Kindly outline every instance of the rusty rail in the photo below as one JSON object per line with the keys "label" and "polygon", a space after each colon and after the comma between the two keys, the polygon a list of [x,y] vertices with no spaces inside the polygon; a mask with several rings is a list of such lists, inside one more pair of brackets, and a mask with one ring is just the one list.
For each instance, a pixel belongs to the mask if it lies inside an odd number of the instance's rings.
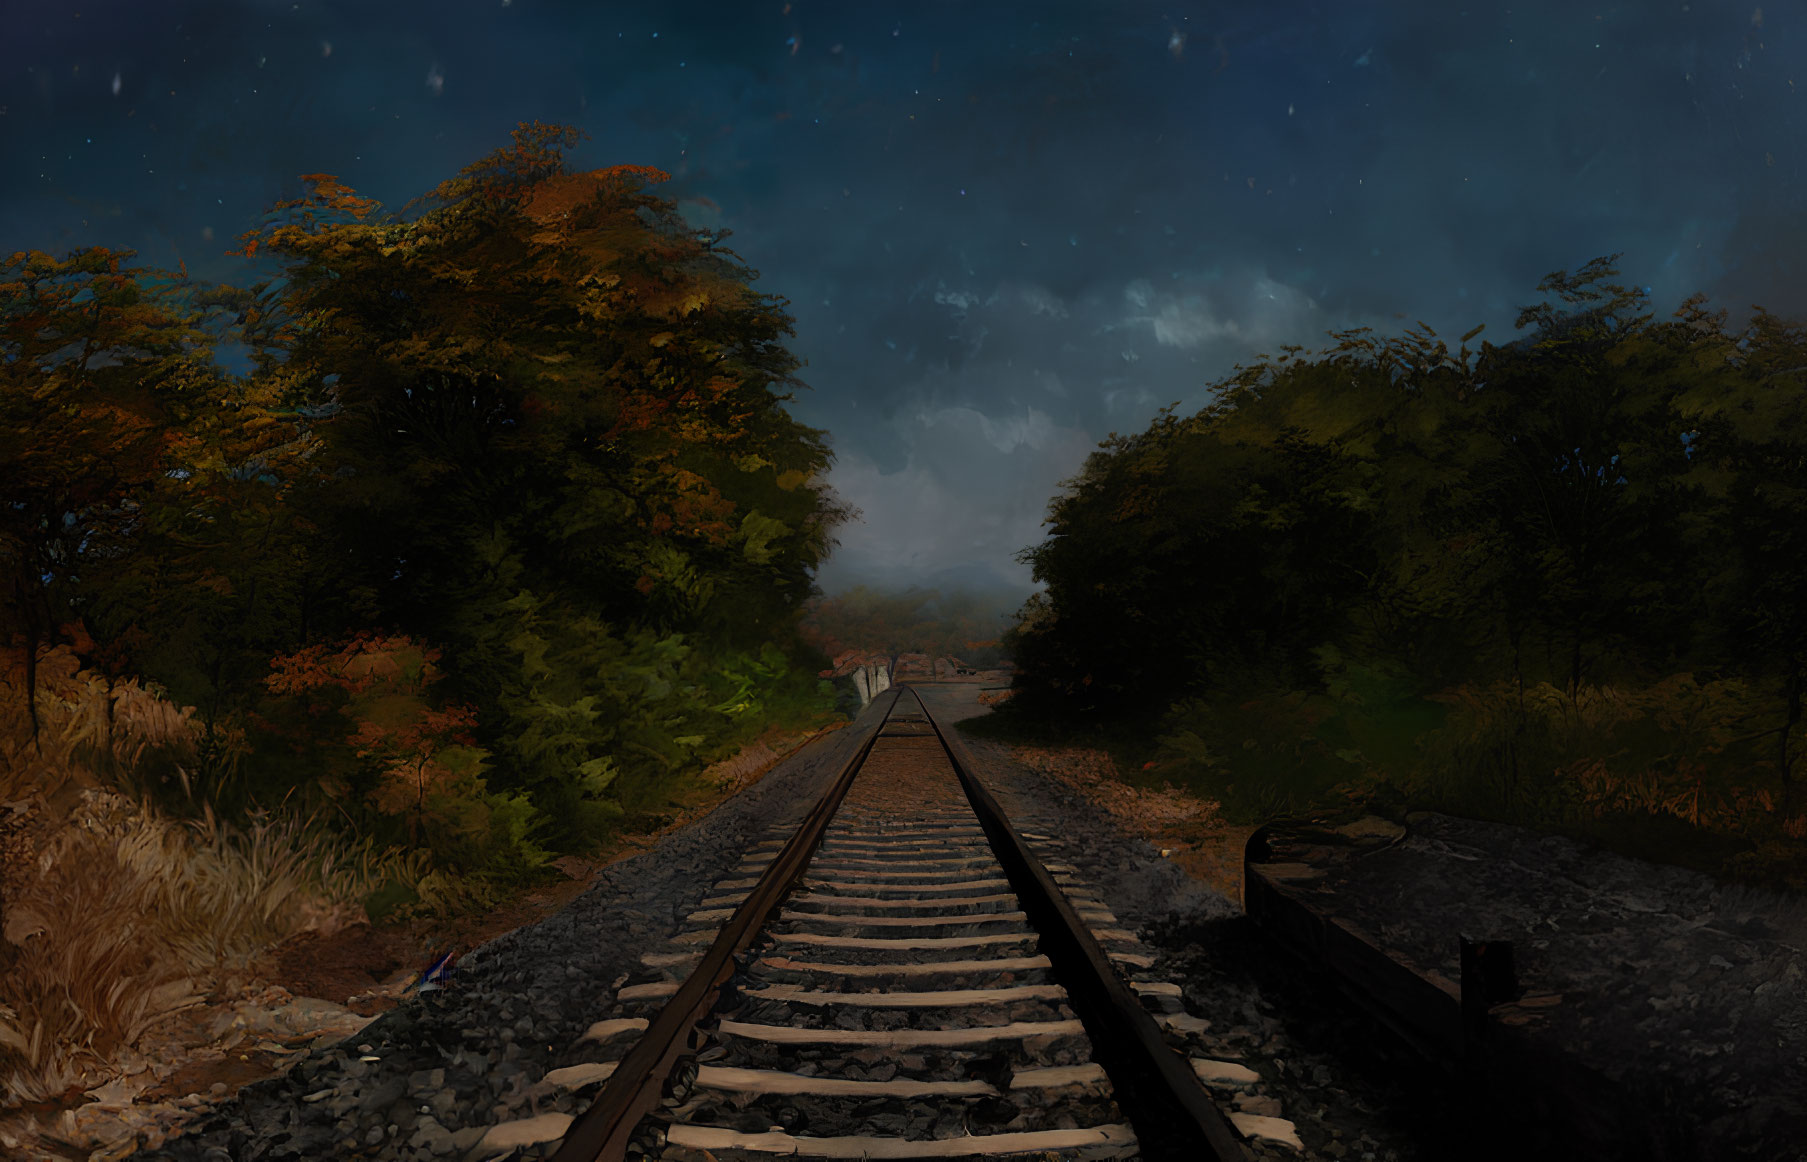
{"label": "rusty rail", "polygon": [[948,757],[989,842],[1087,1032],[1112,1083],[1116,1099],[1136,1131],[1142,1157],[1155,1162],[1246,1162],[1250,1157],[1183,1058],[1169,1046],[1153,1018],[1117,972],[1085,923],[973,772],[975,767],[961,740],[942,729],[918,693],[903,684],[894,688],[871,730],[717,936],[699,964],[616,1068],[595,1100],[570,1126],[551,1162],[621,1162],[640,1121],[658,1109],[675,1066],[697,1047],[696,1035],[737,966],[737,960],[769,922],[813,856],[828,825],[906,688],[910,690]]}
{"label": "rusty rail", "polygon": [[872,730],[730,918],[693,971],[616,1068],[593,1103],[571,1124],[551,1162],[621,1162],[639,1121],[658,1108],[675,1064],[694,1049],[693,1037],[698,1026],[715,1007],[722,987],[736,971],[736,961],[770,920],[815,853],[828,822],[837,811],[850,783],[870,752],[899,696],[894,690]]}
{"label": "rusty rail", "polygon": [[1041,947],[1094,1045],[1119,1104],[1135,1129],[1142,1157],[1153,1162],[1244,1162],[1250,1156],[1185,1059],[1168,1045],[1157,1023],[1118,973],[1088,927],[975,773],[975,765],[961,738],[942,729],[919,694],[911,689],[946,753],[1026,915],[1041,937]]}

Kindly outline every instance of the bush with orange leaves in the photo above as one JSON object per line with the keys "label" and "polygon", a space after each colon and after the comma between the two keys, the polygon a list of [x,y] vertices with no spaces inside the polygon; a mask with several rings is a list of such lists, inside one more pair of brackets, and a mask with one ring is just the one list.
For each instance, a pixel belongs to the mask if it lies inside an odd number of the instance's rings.
{"label": "bush with orange leaves", "polygon": [[[440,652],[403,635],[360,634],[336,643],[317,645],[274,659],[265,686],[274,697],[263,723],[311,750],[320,763],[319,788],[340,807],[372,824],[378,837],[429,850],[438,864],[463,870],[532,869],[550,857],[527,837],[523,821],[532,814],[525,798],[489,792],[483,776],[490,755],[475,742],[476,708],[465,704],[437,704],[433,689],[442,679]],[[337,718],[339,726],[322,730],[320,723]]]}

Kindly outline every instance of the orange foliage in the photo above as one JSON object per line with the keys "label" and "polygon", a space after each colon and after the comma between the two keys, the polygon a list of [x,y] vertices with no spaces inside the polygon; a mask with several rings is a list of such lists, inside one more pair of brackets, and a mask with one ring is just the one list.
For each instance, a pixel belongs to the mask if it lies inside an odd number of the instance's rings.
{"label": "orange foliage", "polygon": [[375,777],[368,798],[371,806],[385,815],[408,815],[411,843],[418,843],[420,827],[435,797],[453,798],[476,787],[473,757],[455,766],[445,760],[453,747],[475,747],[476,708],[465,704],[434,708],[424,694],[442,676],[434,664],[440,652],[422,647],[408,637],[362,634],[340,644],[315,646],[275,659],[265,685],[275,694],[298,694],[326,690],[342,690],[351,697],[340,709],[349,727],[343,741]]}
{"label": "orange foliage", "polygon": [[455,792],[461,772],[442,761],[442,752],[451,746],[472,746],[475,741],[470,732],[476,724],[475,707],[460,705],[438,710],[423,708],[409,719],[392,725],[366,719],[359,722],[351,740],[358,756],[380,763],[380,775],[369,801],[378,811],[390,815],[409,815],[411,843],[419,842],[418,830],[430,795]]}
{"label": "orange foliage", "polygon": [[279,250],[304,248],[310,239],[316,237],[316,227],[322,218],[345,215],[359,222],[381,206],[375,199],[357,196],[354,189],[340,182],[334,174],[312,173],[299,176],[310,191],[302,197],[275,202],[274,212],[295,211],[287,221],[274,227],[261,228],[241,234],[239,247],[226,253],[254,257],[262,245]]}
{"label": "orange foliage", "polygon": [[525,215],[543,225],[550,225],[570,217],[572,212],[592,202],[649,184],[663,183],[670,180],[670,174],[653,167],[622,165],[580,173],[552,175],[527,186],[520,195],[518,205]]}
{"label": "orange foliage", "polygon": [[[411,417],[396,454],[438,481],[447,470],[446,446],[473,447],[492,459],[569,463],[585,489],[604,484],[622,499],[583,538],[611,561],[635,562],[663,539],[722,547],[746,536],[746,514],[755,509],[797,531],[815,527],[802,514],[822,505],[814,481],[827,453],[781,411],[782,387],[798,363],[778,342],[792,327],[779,301],[752,292],[747,269],[708,232],[691,229],[673,203],[645,189],[671,176],[653,167],[624,165],[567,173],[562,152],[584,136],[577,131],[535,122],[519,125],[510,143],[435,187],[417,216],[382,216],[330,175],[308,175],[309,196],[279,206],[280,215],[256,234],[255,244],[291,263],[274,341],[290,350],[284,368],[297,390],[336,410],[320,427],[325,459],[362,457],[353,440],[337,438],[380,411]],[[450,408],[463,395],[442,386],[476,386],[484,405]],[[767,479],[788,478],[782,499],[764,495]],[[794,442],[806,459],[769,454]],[[498,439],[461,442],[497,424]],[[380,313],[363,310],[360,295],[383,302]],[[761,470],[738,467],[757,455]],[[639,568],[618,580],[634,585]]]}
{"label": "orange foliage", "polygon": [[[342,643],[317,645],[271,659],[274,672],[264,680],[268,689],[277,694],[295,694],[334,686],[356,696],[367,692],[378,683],[405,684],[415,690],[422,690],[440,677],[435,664],[441,655],[438,651],[418,646],[408,637],[362,633]],[[410,654],[419,658],[414,668],[403,665]]]}

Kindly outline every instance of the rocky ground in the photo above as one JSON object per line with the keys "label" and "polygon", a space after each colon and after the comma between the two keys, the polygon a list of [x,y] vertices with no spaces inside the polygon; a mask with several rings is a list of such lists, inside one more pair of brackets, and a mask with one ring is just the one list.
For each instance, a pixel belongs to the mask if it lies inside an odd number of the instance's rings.
{"label": "rocky ground", "polygon": [[[411,966],[400,948],[385,991],[373,963],[335,970],[328,948],[298,949],[295,956],[321,978],[302,987],[344,998],[269,997],[248,1005],[212,1068],[237,1064],[281,1070],[234,1091],[243,1079],[222,1080],[182,1099],[183,1132],[143,1114],[153,1093],[113,1093],[64,1118],[120,1127],[101,1157],[176,1162],[294,1158],[430,1159],[469,1156],[492,1124],[528,1120],[570,1103],[542,1082],[549,1070],[565,1066],[591,1024],[614,1011],[642,951],[662,944],[752,844],[804,810],[871,724],[869,716],[850,729],[818,740],[710,813],[662,837],[645,851],[596,870],[562,910],[493,939],[464,957],[449,989],[406,999],[373,1018]],[[1154,960],[1145,977],[1175,986],[1173,1026],[1188,1053],[1234,1066],[1213,1082],[1226,1109],[1292,1122],[1301,1148],[1262,1143],[1262,1157],[1436,1162],[1479,1155],[1458,1089],[1337,997],[1327,984],[1250,931],[1232,897],[1240,886],[1240,846],[1247,832],[1218,824],[1203,805],[1127,789],[1109,779],[1095,756],[970,741],[982,778],[1096,889],[1124,926],[1138,931]],[[976,685],[928,687],[931,707],[945,722],[981,712]],[[269,1014],[323,1021],[305,1036]],[[90,1157],[87,1147],[44,1156]]]}
{"label": "rocky ground", "polygon": [[[1467,1154],[1458,1103],[1441,1078],[1327,990],[1325,982],[1302,970],[1250,929],[1237,903],[1222,889],[1239,890],[1244,829],[1217,822],[1209,806],[1169,792],[1140,791],[1113,780],[1104,757],[1094,752],[1009,747],[985,740],[966,740],[982,775],[1018,823],[1060,839],[1059,856],[1095,885],[1126,928],[1136,929],[1157,956],[1148,975],[1180,985],[1186,1014],[1198,1022],[1181,1042],[1189,1054],[1241,1065],[1257,1077],[1219,1085],[1216,1094],[1222,1106],[1292,1121],[1303,1148],[1297,1152],[1262,1142],[1260,1156],[1395,1162],[1459,1159]],[[949,685],[925,691],[938,718],[956,720],[982,711],[971,691]]]}
{"label": "rocky ground", "polygon": [[[1807,901],[1607,853],[1573,841],[1499,825],[1420,814],[1393,841],[1364,845],[1356,859],[1339,864],[1296,852],[1275,858],[1311,860],[1312,877],[1290,881],[1320,914],[1353,924],[1396,960],[1453,983],[1460,978],[1457,935],[1514,941],[1526,1008],[1513,1031],[1592,1100],[1607,1092],[1635,1126],[1670,1145],[1666,1158],[1807,1160]],[[1225,824],[1208,805],[1171,791],[1153,792],[1122,784],[1103,752],[972,743],[995,763],[993,778],[1008,780],[1013,762],[1044,777],[1025,784],[1024,802],[1050,793],[1110,819],[1069,846],[1102,852],[1103,876],[1115,869],[1119,912],[1143,903],[1143,937],[1167,951],[1158,966],[1183,982],[1189,1010],[1202,1014],[1243,1009],[1252,1019],[1233,1048],[1262,1049],[1273,1065],[1245,1057],[1265,1079],[1271,1071],[1309,1152],[1325,1157],[1365,1156],[1348,1142],[1348,1129],[1373,1116],[1404,1138],[1399,1156],[1472,1158],[1512,1149],[1533,1104],[1555,1108],[1574,1095],[1537,1095],[1537,1078],[1511,1099],[1480,1093],[1429,1066],[1390,1033],[1356,1016],[1330,980],[1300,964],[1238,917],[1218,918],[1208,906],[1167,907],[1167,862],[1230,897],[1241,893],[1241,851],[1253,829]],[[1537,1157],[1626,1158],[1548,1134]],[[1607,1142],[1630,1140],[1624,1122],[1613,1124],[1603,1101],[1578,1111]],[[1110,846],[1110,834],[1139,836],[1144,842]]]}

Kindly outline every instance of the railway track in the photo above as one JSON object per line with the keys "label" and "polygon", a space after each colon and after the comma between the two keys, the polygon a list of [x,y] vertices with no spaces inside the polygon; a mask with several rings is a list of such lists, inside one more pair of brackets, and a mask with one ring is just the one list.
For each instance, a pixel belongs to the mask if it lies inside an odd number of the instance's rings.
{"label": "railway track", "polygon": [[[758,841],[730,876],[717,882],[666,946],[645,952],[641,971],[617,989],[617,1016],[596,1022],[542,1083],[594,1099],[576,1119],[554,1113],[517,1132],[518,1143],[542,1142],[555,1162],[631,1159],[882,1158],[1247,1159],[1242,1137],[1200,1084],[1224,1063],[1189,1061],[1168,1047],[1161,1024],[1185,1028],[1175,986],[1137,979],[1153,961],[1068,864],[1037,858],[1059,838],[1016,830],[914,690],[893,691],[884,718],[797,829]],[[506,1152],[508,1126],[485,1141],[491,1158]],[[1233,1113],[1239,1129],[1261,1128]]]}

